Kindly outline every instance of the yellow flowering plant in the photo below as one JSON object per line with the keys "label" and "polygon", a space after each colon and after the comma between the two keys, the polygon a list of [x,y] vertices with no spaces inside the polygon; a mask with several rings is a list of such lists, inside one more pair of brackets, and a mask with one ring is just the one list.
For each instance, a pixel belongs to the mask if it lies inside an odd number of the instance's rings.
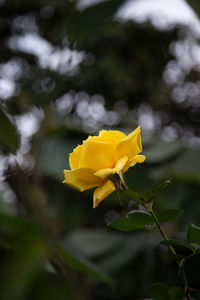
{"label": "yellow flowering plant", "polygon": [[100,131],[98,136],[90,136],[84,141],[82,145],[78,145],[70,155],[69,158],[69,163],[71,170],[64,170],[65,180],[63,181],[81,192],[90,188],[97,187],[94,192],[93,199],[93,207],[96,208],[102,200],[103,200],[116,189],[115,184],[111,181],[110,177],[115,174],[122,174],[137,163],[142,163],[145,159],[145,155],[139,155],[142,150],[140,127],[139,125],[133,132],[126,136],[123,132],[112,130],[107,131],[105,130]]}
{"label": "yellow flowering plant", "polygon": [[133,231],[139,229],[147,229],[153,232],[156,227],[163,238],[162,244],[168,247],[177,264],[182,282],[182,287],[171,287],[163,283],[153,284],[149,289],[149,295],[154,299],[162,299],[160,298],[153,298],[158,296],[167,299],[181,299],[186,296],[188,300],[192,299],[190,294],[192,290],[189,286],[186,274],[184,268],[184,264],[188,257],[180,259],[175,250],[177,245],[191,250],[193,256],[197,251],[195,247],[189,243],[200,245],[200,228],[191,224],[186,235],[190,243],[179,241],[169,240],[161,224],[163,222],[170,221],[182,215],[183,209],[170,209],[161,211],[158,215],[154,211],[153,206],[157,193],[162,189],[167,187],[170,182],[168,180],[154,188],[140,193],[130,190],[127,186],[124,180],[123,175],[128,169],[138,163],[144,162],[145,156],[140,154],[142,151],[140,125],[134,131],[127,135],[120,131],[112,130],[104,130],[100,131],[98,136],[89,136],[82,144],[77,146],[69,156],[69,163],[71,170],[64,170],[65,180],[63,181],[81,192],[88,189],[96,187],[93,196],[93,207],[96,208],[102,200],[103,200],[116,189],[125,193],[126,196],[136,201],[137,204],[144,207],[142,211],[138,210],[129,212],[127,216],[119,218],[108,226],[121,231]]}

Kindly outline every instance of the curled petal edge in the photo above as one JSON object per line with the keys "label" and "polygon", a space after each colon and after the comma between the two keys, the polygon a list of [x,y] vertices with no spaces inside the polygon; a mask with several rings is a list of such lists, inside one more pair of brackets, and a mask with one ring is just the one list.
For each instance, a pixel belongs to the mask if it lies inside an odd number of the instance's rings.
{"label": "curled petal edge", "polygon": [[95,170],[88,168],[78,168],[80,169],[70,170],[64,170],[65,180],[62,182],[68,184],[74,188],[82,192],[88,189],[98,186],[102,183],[102,180],[98,177],[94,175]]}
{"label": "curled petal edge", "polygon": [[139,125],[136,129],[122,140],[120,141],[115,150],[116,158],[119,159],[122,157],[126,156],[130,159],[129,160],[134,156],[135,156],[141,152],[142,150],[141,138],[140,131],[140,127]]}
{"label": "curled petal edge", "polygon": [[99,177],[104,180],[106,178],[111,175],[115,174],[119,174],[119,172],[123,171],[123,170],[126,165],[128,161],[128,156],[127,158],[126,156],[118,160],[118,162],[116,163],[114,168],[107,168],[100,170],[96,172],[95,173],[94,175],[98,177]]}
{"label": "curled petal edge", "polygon": [[133,159],[130,164],[130,167],[134,166],[136,163],[143,163],[144,162],[146,158],[145,155],[136,155]]}
{"label": "curled petal edge", "polygon": [[135,157],[131,159],[126,165],[123,170],[123,173],[125,173],[129,168],[134,166],[138,163],[143,163],[145,161],[146,157],[143,155],[135,155],[137,156],[133,156]]}
{"label": "curled petal edge", "polygon": [[104,181],[99,187],[95,189],[93,196],[93,208],[96,208],[99,204],[102,201],[110,194],[116,189],[114,184],[113,184],[111,180],[108,179]]}

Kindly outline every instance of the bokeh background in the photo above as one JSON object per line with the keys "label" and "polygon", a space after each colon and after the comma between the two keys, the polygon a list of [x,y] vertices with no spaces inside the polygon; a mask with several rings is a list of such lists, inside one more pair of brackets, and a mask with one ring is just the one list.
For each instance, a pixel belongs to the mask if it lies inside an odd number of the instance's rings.
{"label": "bokeh background", "polygon": [[[159,244],[159,234],[142,232],[122,233],[109,228],[108,224],[134,207],[133,201],[128,203],[122,198],[120,202],[115,192],[96,208],[92,208],[92,191],[81,193],[63,184],[63,169],[68,169],[68,154],[89,135],[97,134],[100,129],[116,129],[128,133],[141,124],[144,153],[147,158],[145,164],[137,165],[126,173],[127,184],[136,191],[143,191],[171,177],[172,184],[160,193],[155,205],[157,211],[166,208],[182,208],[185,212],[180,219],[166,225],[170,238],[186,240],[185,232],[189,223],[200,225],[200,86],[200,1],[178,0],[111,0],[103,1],[31,0],[0,0],[0,192],[0,298],[9,300],[42,299],[88,299],[145,299],[148,285],[157,281],[164,281],[171,285],[179,285],[176,267],[169,259],[167,250]],[[198,258],[186,266],[190,286],[200,289],[199,262]],[[200,296],[195,291],[196,299]]]}

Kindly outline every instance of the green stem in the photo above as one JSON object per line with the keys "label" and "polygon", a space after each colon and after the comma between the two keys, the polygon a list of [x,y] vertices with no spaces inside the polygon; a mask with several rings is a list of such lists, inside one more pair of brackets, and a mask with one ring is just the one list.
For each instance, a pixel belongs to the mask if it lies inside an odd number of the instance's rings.
{"label": "green stem", "polygon": [[[179,269],[182,276],[182,279],[185,291],[186,291],[186,295],[188,300],[192,300],[190,293],[187,278],[184,269],[184,267],[179,265],[179,261],[176,257],[176,261]],[[167,236],[159,222],[152,208],[150,211],[150,212],[155,222],[160,233],[166,242],[167,241],[169,240]],[[176,252],[173,246],[169,246],[169,249],[172,254],[172,255],[176,255]]]}
{"label": "green stem", "polygon": [[[164,231],[164,230],[160,224],[153,210],[152,208],[150,212],[156,224],[159,231],[164,239],[164,240],[168,241],[169,240],[165,232]],[[172,255],[176,255],[176,253],[173,247],[174,246],[169,246],[169,249],[172,254]]]}
{"label": "green stem", "polygon": [[[167,241],[169,240],[164,230],[160,224],[159,221],[152,208],[152,203],[150,207],[145,206],[145,202],[139,194],[130,190],[129,189],[124,180],[123,175],[120,171],[120,173],[117,177],[113,178],[115,179],[114,183],[119,190],[120,190],[129,197],[135,200],[136,200],[137,203],[143,205],[148,212],[150,212],[153,218],[160,233],[166,242]],[[188,284],[187,278],[184,270],[184,266],[180,264],[180,263],[179,259],[176,256],[176,252],[173,246],[171,246],[170,244],[169,249],[173,256],[175,256],[176,258],[177,265],[181,275],[182,279],[182,280],[186,294],[187,300],[192,300],[190,293],[190,290]]]}

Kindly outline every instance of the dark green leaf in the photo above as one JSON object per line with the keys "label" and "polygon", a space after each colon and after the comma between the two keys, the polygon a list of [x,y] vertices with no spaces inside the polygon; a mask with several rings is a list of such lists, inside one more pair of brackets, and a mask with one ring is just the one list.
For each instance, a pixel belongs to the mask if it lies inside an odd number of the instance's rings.
{"label": "dark green leaf", "polygon": [[1,289],[1,295],[2,299],[14,299],[18,300],[25,299],[25,294],[28,288],[31,286],[32,282],[37,276],[40,272],[43,265],[46,260],[46,249],[45,240],[39,228],[34,224],[24,219],[19,217],[3,215],[1,213],[0,218],[1,229],[4,233],[4,238],[9,250],[12,254],[9,258],[5,266],[1,266],[3,274],[3,284],[2,282],[3,289]]}
{"label": "dark green leaf", "polygon": [[77,255],[66,249],[63,249],[57,242],[55,245],[57,251],[62,258],[66,263],[68,265],[84,273],[97,279],[105,282],[109,284],[113,285],[113,281],[97,266],[93,263],[84,257],[81,256],[77,254]]}
{"label": "dark green leaf", "polygon": [[185,258],[184,265],[184,269],[188,279],[188,283],[190,287],[194,288],[196,287],[195,282],[197,282],[198,279],[199,281],[199,277],[200,259],[200,253],[196,253],[196,254],[191,255]]}
{"label": "dark green leaf", "polygon": [[197,0],[187,0],[187,2],[194,10],[198,15],[200,18],[200,2]]}
{"label": "dark green leaf", "polygon": [[183,211],[182,209],[167,209],[162,211],[158,214],[158,216],[157,217],[159,221],[159,222],[163,223],[161,222],[167,222],[177,218],[178,217],[180,217],[182,215]]}
{"label": "dark green leaf", "polygon": [[161,241],[162,246],[163,245],[172,246],[179,246],[189,249],[193,252],[197,251],[196,250],[195,247],[185,242],[176,240],[168,240],[166,241]]}
{"label": "dark green leaf", "polygon": [[142,226],[149,225],[154,223],[154,221],[152,217],[148,212],[143,212],[139,211],[135,210],[137,211],[131,211],[128,215],[128,219],[135,223],[137,225]]}
{"label": "dark green leaf", "polygon": [[169,285],[168,285],[164,283],[155,283],[150,286],[149,286],[148,290],[148,294],[152,299],[157,300],[168,300],[168,289],[170,288]]}
{"label": "dark green leaf", "polygon": [[183,259],[184,257],[185,259],[185,255],[181,254],[177,254],[173,255],[171,253],[171,256],[169,258],[170,261],[175,261],[179,260],[179,261]]}
{"label": "dark green leaf", "polygon": [[145,191],[143,194],[143,198],[146,203],[154,201],[155,197],[155,193],[153,191],[149,190]]}
{"label": "dark green leaf", "polygon": [[172,182],[169,180],[167,180],[165,181],[159,185],[153,188],[153,192],[156,193],[163,189],[164,189]]}
{"label": "dark green leaf", "polygon": [[17,149],[19,145],[19,136],[14,125],[13,124],[6,114],[2,107],[0,105],[0,129],[1,127],[0,134],[0,146],[2,146],[3,150],[7,152],[12,152],[14,153]]}
{"label": "dark green leaf", "polygon": [[152,284],[148,289],[148,293],[151,298],[155,300],[178,300],[182,299],[185,295],[185,294],[182,288],[178,287],[170,287],[168,284],[164,283],[154,283],[156,284]]}
{"label": "dark green leaf", "polygon": [[200,227],[196,226],[192,224],[189,224],[189,225],[187,233],[187,239],[192,243],[196,243],[194,244],[200,245]]}
{"label": "dark green leaf", "polygon": [[178,300],[182,299],[185,295],[184,290],[182,288],[178,287],[171,287],[170,289],[169,287],[168,294],[169,300]]}
{"label": "dark green leaf", "polygon": [[138,203],[142,203],[142,201],[139,193],[136,192],[132,190],[122,190],[123,193],[127,196],[133,200],[137,201]]}
{"label": "dark green leaf", "polygon": [[108,1],[104,1],[104,2],[93,5],[87,8],[82,12],[78,10],[68,19],[68,23],[67,32],[69,40],[73,43],[75,41],[81,41],[88,37],[88,35],[92,33],[90,32],[95,32],[102,28],[103,23],[108,19],[112,17],[115,12],[123,2],[125,0],[112,0]]}
{"label": "dark green leaf", "polygon": [[120,218],[116,220],[109,225],[111,227],[115,229],[117,229],[123,231],[132,231],[140,229],[145,229],[146,227],[144,225],[138,224],[133,221],[129,218]]}

